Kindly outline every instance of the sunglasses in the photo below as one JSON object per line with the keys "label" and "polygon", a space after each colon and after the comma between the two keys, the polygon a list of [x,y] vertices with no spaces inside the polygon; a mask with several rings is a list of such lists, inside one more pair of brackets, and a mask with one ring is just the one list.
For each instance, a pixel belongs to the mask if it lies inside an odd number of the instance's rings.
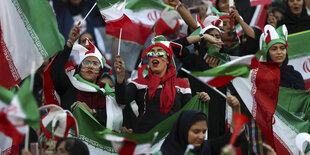
{"label": "sunglasses", "polygon": [[169,56],[168,55],[168,53],[164,51],[160,51],[156,52],[152,51],[148,51],[150,52],[147,52],[147,57],[149,57],[150,58],[155,56],[156,55],[158,57],[163,57],[165,55]]}
{"label": "sunglasses", "polygon": [[81,63],[85,66],[92,66],[97,68],[101,66],[100,62],[94,61],[92,61],[86,60]]}

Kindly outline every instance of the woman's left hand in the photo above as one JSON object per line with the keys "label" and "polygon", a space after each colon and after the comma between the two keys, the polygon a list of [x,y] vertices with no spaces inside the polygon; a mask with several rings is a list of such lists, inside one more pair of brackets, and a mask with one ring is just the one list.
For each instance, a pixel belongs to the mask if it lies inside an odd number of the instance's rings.
{"label": "woman's left hand", "polygon": [[198,98],[204,102],[210,101],[210,97],[206,92],[197,92],[197,94],[200,93],[199,94]]}
{"label": "woman's left hand", "polygon": [[94,115],[94,111],[90,108],[89,107],[85,102],[83,102],[77,101],[76,103],[76,107],[75,105],[74,110],[79,104],[83,106],[91,115]]}

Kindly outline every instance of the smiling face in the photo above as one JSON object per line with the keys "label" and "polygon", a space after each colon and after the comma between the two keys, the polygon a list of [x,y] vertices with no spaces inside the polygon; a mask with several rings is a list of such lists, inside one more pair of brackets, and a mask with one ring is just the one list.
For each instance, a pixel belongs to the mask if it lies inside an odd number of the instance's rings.
{"label": "smiling face", "polygon": [[285,45],[281,43],[277,43],[273,45],[269,48],[269,53],[270,59],[274,62],[278,62],[280,67],[281,65],[282,67],[282,64],[286,58],[286,51],[287,53]]}
{"label": "smiling face", "polygon": [[298,16],[301,15],[302,12],[303,0],[288,0],[288,3],[290,10],[293,14]]}
{"label": "smiling face", "polygon": [[190,128],[188,132],[188,144],[191,144],[195,146],[195,147],[199,147],[201,145],[205,138],[206,134],[207,126],[207,122],[205,121],[199,121],[195,123],[194,123]]}
{"label": "smiling face", "polygon": [[96,83],[96,81],[99,75],[100,69],[100,61],[94,56],[88,56],[82,61],[81,65],[81,69],[79,74],[80,74],[82,78],[92,83]]}
{"label": "smiling face", "polygon": [[165,75],[167,70],[167,67],[169,63],[167,53],[163,48],[159,46],[156,46],[152,48],[148,53],[149,64],[152,72],[154,76],[155,75],[161,77]]}

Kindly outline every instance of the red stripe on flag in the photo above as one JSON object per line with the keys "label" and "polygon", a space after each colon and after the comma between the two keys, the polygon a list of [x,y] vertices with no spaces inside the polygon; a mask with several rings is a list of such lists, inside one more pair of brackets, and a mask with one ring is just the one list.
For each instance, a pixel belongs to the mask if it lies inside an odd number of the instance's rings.
{"label": "red stripe on flag", "polygon": [[[149,35],[153,33],[150,26],[148,26],[132,22],[132,23],[127,25],[127,26],[122,28],[122,40],[133,42],[137,43],[143,46],[144,45],[146,40],[149,36]],[[106,33],[109,35],[111,35],[117,38],[119,38],[119,31],[121,30],[113,28],[110,24],[107,24],[106,27]]]}
{"label": "red stripe on flag", "polygon": [[214,87],[221,87],[228,83],[233,79],[236,77],[232,76],[219,76],[217,77],[216,77],[210,81],[207,82],[208,84]]}
{"label": "red stripe on flag", "polygon": [[52,63],[54,60],[56,56],[52,59],[52,60],[47,67],[44,72],[43,87],[44,88],[43,91],[45,99],[46,105],[53,104],[60,106],[58,105],[60,105],[58,101],[56,96],[55,95],[55,91],[53,83],[51,77],[51,69]]}
{"label": "red stripe on flag", "polygon": [[135,148],[137,144],[138,143],[134,141],[129,139],[125,138],[123,144],[119,150],[118,151],[119,154],[122,155],[133,155],[134,153]]}
{"label": "red stripe on flag", "polygon": [[[124,14],[122,14],[124,15],[120,18],[116,20],[108,21],[106,24],[106,26],[110,27],[108,28],[119,29],[123,27],[127,26],[127,25],[132,23],[130,19]],[[103,18],[104,20],[104,15]]]}
{"label": "red stripe on flag", "polygon": [[20,75],[19,75],[17,70],[15,66],[11,55],[8,49],[4,40],[2,31],[1,24],[0,25],[0,61],[0,68],[1,72],[0,81],[0,85],[6,88],[9,88],[17,84],[21,81]]}
{"label": "red stripe on flag", "polygon": [[254,98],[253,108],[252,110],[252,114],[263,133],[266,139],[273,148],[275,148],[274,141],[272,123],[274,112],[275,112],[278,100],[278,96],[280,80],[280,71],[278,65],[275,63],[270,63],[262,62],[258,64],[258,68],[253,70],[251,77],[251,82],[254,84],[251,91]]}
{"label": "red stripe on flag", "polygon": [[4,113],[2,112],[0,112],[0,131],[7,136],[11,138],[12,138],[12,145],[11,154],[18,154],[19,152],[19,146],[23,140],[24,139],[24,135],[19,132],[18,131],[14,125],[9,121],[7,119]]}
{"label": "red stripe on flag", "polygon": [[282,141],[280,137],[275,133],[274,134],[274,138],[275,136],[274,141],[275,145],[277,153],[277,154],[282,155],[283,153],[283,155],[287,154],[291,154],[291,155],[294,153],[292,152],[291,151],[284,141]]}
{"label": "red stripe on flag", "polygon": [[271,0],[250,0],[251,6],[264,5],[270,5],[271,4]]}

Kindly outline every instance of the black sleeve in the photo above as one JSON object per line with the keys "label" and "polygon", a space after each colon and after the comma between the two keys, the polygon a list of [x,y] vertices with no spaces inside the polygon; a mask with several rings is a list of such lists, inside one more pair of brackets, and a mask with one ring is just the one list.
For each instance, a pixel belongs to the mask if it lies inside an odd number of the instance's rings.
{"label": "black sleeve", "polygon": [[182,102],[181,100],[182,104],[182,108],[187,102],[188,104],[188,101],[192,98],[192,94],[185,94],[183,95],[182,96]]}
{"label": "black sleeve", "polygon": [[[229,143],[230,139],[232,135],[230,132],[226,134],[215,139],[211,139],[211,144],[212,154],[220,154],[222,148]],[[245,131],[241,132],[237,138],[235,143],[234,146],[240,146],[240,145],[242,141],[242,137],[245,136],[245,132],[243,132]]]}
{"label": "black sleeve", "polygon": [[173,41],[174,42],[182,45],[183,47],[188,46],[190,45],[187,39],[187,37],[182,37],[184,38],[181,38],[177,40]]}
{"label": "black sleeve", "polygon": [[115,88],[116,100],[118,104],[126,105],[132,102],[136,97],[136,95],[137,89],[135,85],[131,83],[126,86],[125,82],[124,82],[120,84],[116,82]]}
{"label": "black sleeve", "polygon": [[65,72],[65,70],[64,68],[68,60],[71,53],[72,47],[71,48],[66,45],[65,44],[64,50],[58,53],[58,54],[55,58],[52,63],[51,70],[51,76],[54,87],[57,92],[61,97],[67,89],[71,84],[71,83]]}
{"label": "black sleeve", "polygon": [[296,74],[296,78],[299,80],[296,80],[296,85],[294,86],[295,88],[294,89],[306,90],[306,88],[304,80],[301,74],[300,72],[299,74],[299,72],[295,70]]}

